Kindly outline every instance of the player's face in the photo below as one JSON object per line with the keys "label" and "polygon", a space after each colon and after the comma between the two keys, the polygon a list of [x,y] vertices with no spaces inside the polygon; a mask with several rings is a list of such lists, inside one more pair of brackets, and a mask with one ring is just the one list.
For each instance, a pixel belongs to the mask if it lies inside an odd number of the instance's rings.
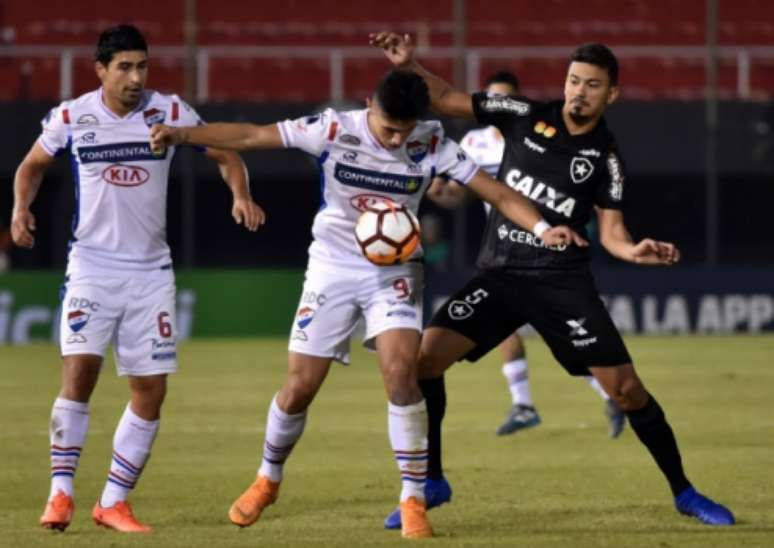
{"label": "player's face", "polygon": [[575,119],[580,120],[585,119],[589,120],[600,117],[606,106],[614,101],[618,94],[618,88],[610,85],[609,75],[606,69],[592,64],[580,62],[572,62],[569,67],[564,89],[565,101],[564,107],[568,114]]}
{"label": "player's face", "polygon": [[403,120],[396,120],[387,116],[381,109],[375,100],[370,105],[368,113],[368,120],[369,128],[375,137],[384,148],[391,149],[396,149],[401,147],[406,141],[417,124],[416,120],[407,121]]}
{"label": "player's face", "polygon": [[148,62],[146,52],[140,50],[136,51],[122,51],[115,54],[107,67],[97,61],[96,65],[97,74],[102,82],[104,93],[114,100],[129,108],[136,106],[139,102],[147,80]]}
{"label": "player's face", "polygon": [[502,82],[493,82],[486,87],[486,92],[491,95],[517,95],[518,91],[510,84]]}

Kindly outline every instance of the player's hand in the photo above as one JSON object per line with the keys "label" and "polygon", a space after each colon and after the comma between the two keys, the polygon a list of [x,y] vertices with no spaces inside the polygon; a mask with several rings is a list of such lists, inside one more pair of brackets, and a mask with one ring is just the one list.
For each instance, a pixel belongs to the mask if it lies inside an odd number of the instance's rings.
{"label": "player's hand", "polygon": [[658,241],[647,238],[642,240],[633,247],[631,261],[638,264],[651,265],[673,265],[680,261],[680,252],[673,243]]}
{"label": "player's hand", "polygon": [[184,140],[184,133],[181,129],[161,124],[154,124],[150,130],[150,144],[151,150],[159,150],[164,148],[181,144]]}
{"label": "player's hand", "polygon": [[249,230],[254,232],[265,223],[266,215],[263,209],[250,198],[239,198],[234,200],[232,211],[232,215],[236,223],[244,226]]}
{"label": "player's hand", "polygon": [[17,246],[27,248],[34,248],[35,239],[33,234],[36,228],[35,218],[31,211],[27,210],[14,210],[12,217],[11,228],[12,239]]}
{"label": "player's hand", "polygon": [[541,238],[546,245],[553,246],[574,244],[579,247],[586,247],[590,244],[576,232],[570,228],[564,225],[560,225],[551,228],[542,233]]}
{"label": "player's hand", "polygon": [[369,33],[369,44],[383,49],[386,56],[391,63],[397,67],[404,67],[410,65],[413,61],[413,54],[415,46],[411,37],[407,34],[402,35],[392,32]]}

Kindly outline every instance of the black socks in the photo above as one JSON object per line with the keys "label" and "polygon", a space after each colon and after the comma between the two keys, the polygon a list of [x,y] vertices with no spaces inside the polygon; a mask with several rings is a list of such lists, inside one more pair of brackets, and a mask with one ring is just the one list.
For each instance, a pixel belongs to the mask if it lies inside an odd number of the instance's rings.
{"label": "black socks", "polygon": [[445,414],[446,406],[446,397],[444,376],[419,380],[419,386],[425,399],[428,413],[428,478],[437,480],[443,476],[441,446],[441,424]]}

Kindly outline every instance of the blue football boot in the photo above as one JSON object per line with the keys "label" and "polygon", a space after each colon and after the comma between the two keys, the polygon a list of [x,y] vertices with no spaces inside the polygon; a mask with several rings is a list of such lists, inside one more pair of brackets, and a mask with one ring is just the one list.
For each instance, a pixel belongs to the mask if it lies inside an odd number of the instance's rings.
{"label": "blue football boot", "polygon": [[[452,491],[451,486],[443,476],[441,479],[427,479],[425,485],[425,492],[426,506],[427,510],[434,508],[451,501]],[[400,507],[396,507],[384,520],[384,529],[401,529],[401,522]]]}
{"label": "blue football boot", "polygon": [[540,424],[541,420],[534,406],[530,406],[519,404],[515,404],[508,412],[505,422],[497,429],[496,434],[500,436],[511,434],[520,430],[534,427]]}
{"label": "blue football boot", "polygon": [[688,487],[679,494],[675,499],[675,505],[677,510],[683,514],[694,517],[703,523],[717,526],[732,525],[736,522],[733,514],[724,506],[715,502],[699,493],[692,487]]}

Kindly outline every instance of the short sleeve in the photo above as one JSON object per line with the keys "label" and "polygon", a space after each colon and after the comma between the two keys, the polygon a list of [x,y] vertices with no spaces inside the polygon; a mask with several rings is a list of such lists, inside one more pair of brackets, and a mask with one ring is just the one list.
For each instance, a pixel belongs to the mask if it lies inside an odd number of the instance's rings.
{"label": "short sleeve", "polygon": [[530,101],[526,98],[501,95],[490,95],[485,92],[480,92],[472,95],[472,106],[474,114],[478,122],[484,125],[492,125],[502,130],[520,119],[527,119],[531,113],[533,107]]}
{"label": "short sleeve", "polygon": [[204,125],[205,123],[193,107],[178,97],[174,96],[175,101],[173,102],[172,109],[172,119],[177,118],[177,120],[173,120],[175,125],[184,126],[197,126]]}
{"label": "short sleeve", "polygon": [[334,118],[332,109],[328,109],[322,113],[292,120],[287,120],[277,123],[285,148],[298,148],[315,156],[320,156],[325,149],[328,141],[332,141],[335,136],[338,124]]}
{"label": "short sleeve", "polygon": [[42,128],[42,132],[38,140],[43,149],[52,156],[58,156],[64,153],[67,149],[70,136],[70,113],[66,102],[50,110],[41,122]]}
{"label": "short sleeve", "polygon": [[622,209],[624,204],[624,188],[625,172],[624,163],[617,148],[614,143],[609,149],[606,156],[604,168],[602,171],[603,178],[598,187],[595,203],[600,207],[606,209]]}
{"label": "short sleeve", "polygon": [[447,138],[443,138],[441,142],[436,165],[438,175],[446,176],[462,184],[467,184],[479,169],[478,165],[461,149],[457,143]]}

